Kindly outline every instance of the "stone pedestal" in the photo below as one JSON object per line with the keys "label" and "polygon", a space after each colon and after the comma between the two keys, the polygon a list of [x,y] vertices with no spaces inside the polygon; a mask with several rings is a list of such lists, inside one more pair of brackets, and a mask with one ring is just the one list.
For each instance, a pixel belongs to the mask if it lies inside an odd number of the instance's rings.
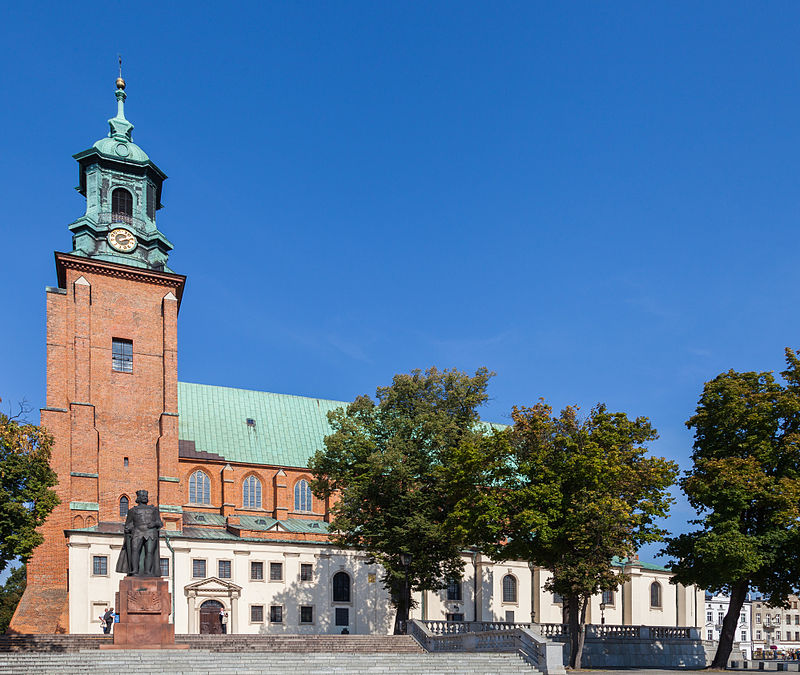
{"label": "stone pedestal", "polygon": [[120,616],[120,621],[113,626],[113,645],[101,645],[101,649],[134,649],[185,648],[186,645],[175,645],[174,625],[168,622],[171,609],[171,598],[168,588],[168,580],[158,577],[141,577],[129,576],[122,579],[116,598],[116,608]]}

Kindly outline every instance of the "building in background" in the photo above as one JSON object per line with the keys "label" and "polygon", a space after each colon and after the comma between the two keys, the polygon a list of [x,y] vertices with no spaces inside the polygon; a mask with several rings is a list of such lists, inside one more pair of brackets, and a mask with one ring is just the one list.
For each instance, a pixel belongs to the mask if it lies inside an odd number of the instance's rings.
{"label": "building in background", "polygon": [[[702,638],[707,641],[719,642],[723,621],[729,609],[730,603],[730,597],[726,595],[706,593],[705,598],[705,621]],[[732,654],[740,654],[746,659],[752,658],[753,642],[751,608],[751,603],[748,598],[743,604],[737,624]]]}
{"label": "building in background", "polygon": [[[380,580],[381,570],[359,553],[333,547],[328,540],[331,503],[313,498],[306,463],[330,432],[326,413],[347,403],[178,381],[178,315],[186,279],[167,266],[172,245],[156,224],[165,174],[132,139],[133,126],[124,116],[125,82],[117,80],[117,114],[109,122],[109,134],[75,157],[79,165],[79,190],[86,200],[86,213],[71,224],[73,251],[55,254],[58,285],[46,288],[47,322],[47,398],[40,421],[56,438],[51,462],[60,479],[56,489],[61,501],[42,529],[45,539],[28,564],[28,585],[10,627],[19,633],[98,632],[101,609],[112,604],[121,576],[114,571],[122,542],[122,527],[138,489],[147,489],[164,522],[160,553],[162,574],[170,580],[176,633],[219,632],[219,609],[228,610],[230,632],[386,633],[392,629],[393,613]],[[495,563],[478,554],[465,554],[465,576],[439,593],[417,594],[416,618],[561,623],[561,600],[542,590],[548,573],[519,562]],[[632,625],[701,626],[703,594],[696,588],[670,584],[667,570],[632,559],[615,563],[631,575],[631,581],[591,603],[589,621]]]}
{"label": "building in background", "polygon": [[773,649],[786,652],[800,650],[800,612],[798,595],[789,595],[787,607],[772,607],[765,603],[761,595],[754,595],[751,599],[751,605],[753,636],[753,651],[774,651]]}

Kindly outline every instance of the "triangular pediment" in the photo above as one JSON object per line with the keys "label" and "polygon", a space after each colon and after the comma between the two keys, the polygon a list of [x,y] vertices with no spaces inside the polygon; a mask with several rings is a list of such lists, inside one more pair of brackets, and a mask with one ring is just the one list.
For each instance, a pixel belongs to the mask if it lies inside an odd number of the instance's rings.
{"label": "triangular pediment", "polygon": [[184,587],[184,591],[201,591],[219,593],[227,593],[233,591],[237,592],[241,591],[241,587],[230,582],[214,577],[209,577],[189,584]]}

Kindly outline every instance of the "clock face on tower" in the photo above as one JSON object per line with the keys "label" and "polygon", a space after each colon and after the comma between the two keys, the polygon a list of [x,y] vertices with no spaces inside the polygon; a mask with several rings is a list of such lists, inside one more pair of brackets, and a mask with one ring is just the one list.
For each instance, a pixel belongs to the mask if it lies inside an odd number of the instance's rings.
{"label": "clock face on tower", "polygon": [[119,252],[128,253],[134,250],[137,245],[136,237],[128,230],[124,228],[115,228],[108,233],[107,239],[110,246]]}

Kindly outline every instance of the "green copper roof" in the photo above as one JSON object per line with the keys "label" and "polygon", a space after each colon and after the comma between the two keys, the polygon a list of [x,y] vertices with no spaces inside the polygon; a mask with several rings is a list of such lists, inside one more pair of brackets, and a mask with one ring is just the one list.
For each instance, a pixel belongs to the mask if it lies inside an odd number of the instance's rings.
{"label": "green copper roof", "polygon": [[312,454],[323,447],[323,438],[332,432],[326,417],[329,411],[346,406],[345,402],[180,382],[178,386],[179,440],[193,441],[197,451],[214,453],[229,461],[292,467],[306,467]]}
{"label": "green copper roof", "polygon": [[100,153],[119,161],[148,162],[150,158],[139,146],[132,141],[133,124],[125,118],[124,109],[124,102],[126,98],[123,81],[118,79],[118,88],[115,93],[118,103],[117,116],[108,120],[110,129],[108,137],[99,140],[92,146]]}

